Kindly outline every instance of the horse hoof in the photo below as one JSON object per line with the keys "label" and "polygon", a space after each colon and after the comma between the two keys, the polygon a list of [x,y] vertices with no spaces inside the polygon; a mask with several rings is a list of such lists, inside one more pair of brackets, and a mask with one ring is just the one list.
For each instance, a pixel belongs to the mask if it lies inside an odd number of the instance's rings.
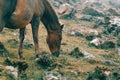
{"label": "horse hoof", "polygon": [[39,58],[39,54],[37,54],[36,53],[35,58]]}
{"label": "horse hoof", "polygon": [[59,57],[60,52],[56,52],[52,54],[53,56],[58,57]]}

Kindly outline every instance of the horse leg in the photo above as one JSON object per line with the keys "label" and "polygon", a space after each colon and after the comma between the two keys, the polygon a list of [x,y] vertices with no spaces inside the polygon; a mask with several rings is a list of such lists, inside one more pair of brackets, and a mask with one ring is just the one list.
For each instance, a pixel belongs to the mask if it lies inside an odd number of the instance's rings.
{"label": "horse leg", "polygon": [[34,17],[31,23],[32,27],[32,31],[33,37],[35,48],[35,57],[38,58],[40,52],[39,49],[38,36],[39,25],[40,21],[39,17]]}
{"label": "horse leg", "polygon": [[25,35],[25,26],[24,28],[20,28],[19,33],[19,41],[20,39],[19,45],[18,54],[20,59],[23,58],[23,43]]}
{"label": "horse leg", "polygon": [[4,20],[3,22],[0,18],[0,31],[1,33],[5,25]]}

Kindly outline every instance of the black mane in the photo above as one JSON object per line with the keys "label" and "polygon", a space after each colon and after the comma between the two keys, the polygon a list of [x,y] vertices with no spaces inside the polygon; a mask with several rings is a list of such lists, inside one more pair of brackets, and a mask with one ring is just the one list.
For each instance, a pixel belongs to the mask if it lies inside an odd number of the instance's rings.
{"label": "black mane", "polygon": [[48,31],[53,30],[59,30],[60,28],[60,24],[57,16],[54,10],[50,4],[47,0],[42,0],[45,8],[45,11],[43,16],[42,19],[43,24],[44,24]]}

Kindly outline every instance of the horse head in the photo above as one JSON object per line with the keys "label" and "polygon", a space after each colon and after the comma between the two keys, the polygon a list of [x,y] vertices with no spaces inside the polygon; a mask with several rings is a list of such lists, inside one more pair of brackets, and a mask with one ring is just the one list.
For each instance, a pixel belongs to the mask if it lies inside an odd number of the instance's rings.
{"label": "horse head", "polygon": [[50,50],[53,55],[54,56],[59,57],[60,52],[60,48],[62,37],[62,31],[63,25],[61,25],[60,28],[61,29],[56,31],[52,30],[48,32],[47,40],[46,40],[50,49]]}

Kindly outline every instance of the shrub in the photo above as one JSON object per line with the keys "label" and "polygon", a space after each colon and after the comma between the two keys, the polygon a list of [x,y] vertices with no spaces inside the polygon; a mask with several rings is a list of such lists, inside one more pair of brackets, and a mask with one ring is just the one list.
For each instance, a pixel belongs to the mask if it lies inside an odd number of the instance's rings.
{"label": "shrub", "polygon": [[48,68],[52,69],[56,67],[57,64],[54,56],[50,55],[49,53],[43,52],[42,52],[40,57],[36,60],[36,62],[38,65],[39,66],[44,69],[48,69]]}
{"label": "shrub", "polygon": [[70,52],[72,53],[68,54],[76,58],[83,57],[84,55],[79,49],[77,46],[76,49],[75,47],[73,51]]}

